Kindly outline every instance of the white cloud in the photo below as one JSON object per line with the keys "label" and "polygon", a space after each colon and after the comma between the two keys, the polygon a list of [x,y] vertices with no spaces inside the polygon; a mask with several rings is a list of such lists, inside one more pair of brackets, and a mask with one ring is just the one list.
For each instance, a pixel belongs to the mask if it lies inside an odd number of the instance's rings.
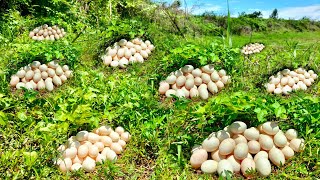
{"label": "white cloud", "polygon": [[300,7],[292,7],[280,9],[278,11],[279,17],[287,19],[291,18],[292,19],[300,19],[304,17],[308,17],[312,19],[319,20],[320,20],[320,4],[316,5],[315,5]]}
{"label": "white cloud", "polygon": [[[271,14],[273,10],[262,10],[261,12],[263,16],[263,18],[269,18],[269,17]],[[278,15],[280,18],[279,13],[279,8],[278,11]]]}
{"label": "white cloud", "polygon": [[[304,17],[307,17],[316,20],[320,20],[320,4],[314,4],[314,5],[295,7],[278,8],[278,15],[280,18],[289,19],[300,19]],[[218,14],[222,14],[226,15],[227,13],[226,4],[201,3],[203,2],[207,2],[204,0],[186,0],[188,5],[188,11],[193,14],[198,15],[199,15],[205,12],[209,12],[213,11]],[[237,17],[243,10],[247,13],[251,13],[255,11],[261,11],[263,15],[264,18],[268,18],[272,12],[274,10],[272,9],[264,9],[252,8],[246,9],[232,8],[232,5],[230,10],[232,18],[233,17]],[[264,2],[260,0],[253,3],[254,4],[264,4]],[[237,3],[240,1],[238,0],[230,0],[230,3]]]}
{"label": "white cloud", "polygon": [[[319,5],[315,5],[299,7],[294,7],[282,8],[278,9],[278,16],[279,18],[290,19],[300,19],[304,17],[306,17],[310,18],[314,20],[320,20],[320,3]],[[251,13],[255,11],[261,11],[263,15],[263,18],[269,18],[270,14],[272,13],[273,9],[266,10],[256,9],[247,9],[249,10],[245,12],[247,13]],[[232,13],[232,17],[238,17],[238,14],[236,13]]]}

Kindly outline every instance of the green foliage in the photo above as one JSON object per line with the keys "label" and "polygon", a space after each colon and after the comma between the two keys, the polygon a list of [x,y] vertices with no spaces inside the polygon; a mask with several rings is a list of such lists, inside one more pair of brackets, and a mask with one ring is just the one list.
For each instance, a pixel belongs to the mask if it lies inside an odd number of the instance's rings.
{"label": "green foliage", "polygon": [[[1,71],[4,76],[3,80],[8,81],[11,75],[16,74],[17,70],[29,64],[33,61],[39,61],[42,63],[46,63],[53,60],[58,60],[61,64],[65,64],[69,65],[73,69],[74,69],[78,60],[80,54],[79,49],[72,44],[67,41],[69,40],[60,40],[56,42],[47,41],[39,42],[34,41],[28,38],[27,40],[27,44],[22,44],[14,43],[16,44],[11,44],[3,48],[7,50],[3,54],[4,60],[0,63],[3,67],[7,67]],[[8,92],[8,89],[2,87],[4,91]],[[25,36],[29,37],[28,36],[25,32]]]}
{"label": "green foliage", "polygon": [[19,31],[23,30],[24,25],[25,26],[28,26],[28,22],[23,19],[23,18],[18,11],[15,11],[13,10],[6,14],[0,20],[2,22],[0,25],[0,41],[1,45],[0,46],[2,46],[8,43],[8,42],[12,42],[18,34],[22,32]]}
{"label": "green foliage", "polygon": [[173,71],[187,64],[192,64],[199,68],[207,64],[215,64],[219,68],[224,68],[228,70],[232,70],[237,61],[239,57],[239,50],[236,48],[231,48],[225,47],[220,41],[216,41],[209,44],[193,44],[189,43],[180,45],[183,47],[178,47],[171,50],[170,51],[169,55],[163,58],[162,68],[167,69]]}
{"label": "green foliage", "polygon": [[[62,177],[80,179],[118,179],[172,179],[178,177],[182,179],[216,179],[216,176],[194,173],[189,165],[190,151],[195,144],[199,144],[213,131],[217,131],[237,120],[242,120],[252,127],[266,121],[277,121],[283,130],[294,128],[299,131],[299,136],[306,139],[306,150],[287,162],[283,167],[275,168],[269,179],[292,179],[317,178],[319,174],[318,162],[320,146],[319,120],[320,116],[319,98],[320,90],[318,81],[305,92],[297,92],[285,97],[267,94],[263,85],[271,75],[284,68],[294,68],[302,66],[318,72],[320,60],[319,32],[305,32],[305,30],[319,29],[319,24],[307,19],[296,21],[241,17],[232,19],[232,28],[228,25],[228,18],[209,14],[202,16],[186,16],[175,11],[178,24],[186,38],[177,35],[162,11],[157,11],[157,5],[144,1],[101,0],[93,1],[32,1],[15,0],[0,7],[6,7],[1,18],[0,31],[1,68],[0,73],[0,179],[61,179]],[[132,134],[132,139],[117,162],[107,162],[98,166],[96,173],[72,172],[63,174],[54,166],[52,161],[58,154],[57,147],[80,130],[91,130],[103,124],[122,126]],[[225,68],[232,78],[232,83],[207,101],[196,100],[172,99],[161,101],[157,91],[159,81],[164,79],[169,73],[187,64],[192,64],[199,67],[213,62],[217,69]],[[44,63],[58,58],[64,64],[70,65],[75,72],[73,77],[60,87],[49,93],[43,93],[32,91],[12,91],[8,85],[9,78],[18,69],[37,59]],[[110,45],[122,38],[130,39],[136,36],[151,40],[156,45],[156,50],[144,64],[135,64],[124,70],[105,67],[98,56]],[[29,30],[45,23],[52,25],[57,23],[68,31],[66,38],[53,42],[34,42],[28,36]],[[247,57],[239,55],[239,48],[251,41],[264,43],[267,48],[260,53]],[[220,37],[225,35],[227,27],[232,35],[233,48],[226,45]],[[234,36],[242,33],[245,26],[256,32],[251,36]],[[18,12],[19,8],[24,8],[28,15]],[[36,5],[43,4],[44,8],[39,12]],[[294,32],[300,28],[302,33]]]}
{"label": "green foliage", "polygon": [[229,5],[229,1],[227,0],[228,13],[227,24],[227,38],[228,44],[231,49],[232,45],[231,30],[232,26],[231,25],[231,19]]}
{"label": "green foliage", "polygon": [[61,13],[68,14],[70,9],[72,5],[69,1],[63,0],[46,1],[38,0],[14,0],[10,1],[1,3],[2,5],[0,9],[0,13],[5,13],[10,10],[13,9],[20,11],[24,16],[32,14],[32,15],[39,16],[55,16],[56,14]]}
{"label": "green foliage", "polygon": [[[294,20],[276,19],[272,18],[268,19],[258,18],[252,18],[242,14],[242,16],[240,13],[239,18],[232,18],[232,23],[231,34],[238,35],[244,35],[249,34],[252,32],[276,32],[299,31],[299,32],[306,31],[315,31],[320,29],[320,23],[317,21],[313,21],[309,19],[305,18],[300,20]],[[216,32],[220,32],[219,29],[223,31],[227,30],[228,16],[218,16],[214,14],[210,13],[206,13],[201,16],[194,18],[200,19],[204,19],[204,24],[208,26],[216,25]]]}
{"label": "green foliage", "polygon": [[244,12],[243,11],[240,15],[240,17],[255,18],[262,18],[263,15],[261,11],[255,11],[252,13],[247,14]]}
{"label": "green foliage", "polygon": [[278,17],[278,10],[276,9],[274,9],[270,16],[270,18],[277,19]]}

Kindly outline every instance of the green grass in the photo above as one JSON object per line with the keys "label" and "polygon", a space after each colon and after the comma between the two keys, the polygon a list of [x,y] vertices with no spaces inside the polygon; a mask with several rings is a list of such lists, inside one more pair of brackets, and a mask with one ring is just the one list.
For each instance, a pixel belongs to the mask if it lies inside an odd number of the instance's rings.
{"label": "green grass", "polygon": [[[260,33],[253,32],[252,38],[251,42],[260,42],[270,46],[286,46],[285,42],[288,41],[293,41],[298,42],[301,44],[305,45],[305,46],[313,44],[319,44],[320,32],[314,31],[316,32],[268,32],[264,33],[258,32]],[[246,35],[248,36],[233,36],[233,42],[235,46],[242,46],[248,43],[250,43],[250,35]]]}
{"label": "green grass", "polygon": [[[266,179],[319,179],[320,124],[319,80],[307,92],[298,92],[286,97],[268,94],[261,85],[267,81],[269,76],[286,67],[292,68],[302,66],[314,69],[318,74],[320,59],[320,32],[286,33],[254,33],[251,41],[265,43],[267,48],[259,54],[246,58],[241,55],[237,56],[228,73],[232,76],[232,83],[220,93],[207,101],[169,100],[162,102],[157,92],[158,84],[174,68],[179,68],[162,60],[166,57],[172,57],[170,50],[180,48],[192,43],[203,52],[214,40],[220,43],[221,37],[211,36],[187,37],[183,39],[176,35],[157,31],[157,25],[150,25],[147,30],[156,45],[156,50],[144,64],[137,64],[121,70],[103,66],[98,56],[105,39],[99,32],[89,28],[68,50],[62,44],[72,42],[76,34],[70,33],[65,40],[52,45],[53,50],[63,50],[69,55],[77,54],[73,48],[80,52],[75,61],[68,56],[66,62],[74,62],[75,76],[61,87],[50,93],[41,94],[16,92],[12,93],[8,86],[8,80],[14,69],[9,64],[19,65],[41,53],[40,48],[50,46],[44,43],[34,43],[28,39],[26,31],[6,46],[1,46],[0,50],[4,53],[1,63],[0,122],[0,179],[141,179],[215,179],[215,176],[204,175],[191,169],[189,162],[192,146],[200,143],[213,131],[217,131],[237,120],[243,120],[250,126],[255,126],[268,120],[278,121],[282,129],[295,128],[300,132],[299,136],[306,139],[306,150],[298,154],[282,167],[273,169],[272,174]],[[97,170],[93,173],[80,172],[63,174],[53,164],[52,159],[56,157],[59,145],[65,143],[68,138],[81,130],[91,130],[101,124],[109,124],[114,127],[121,125],[133,135],[124,153],[115,164],[109,163],[97,166]],[[249,42],[250,36],[232,36],[233,48],[240,48]],[[37,152],[37,158],[33,160],[24,152]],[[170,59],[170,63],[182,63],[182,59]],[[298,41],[297,48],[290,46]],[[237,174],[235,178],[242,179]],[[296,50],[296,57],[292,54]]]}

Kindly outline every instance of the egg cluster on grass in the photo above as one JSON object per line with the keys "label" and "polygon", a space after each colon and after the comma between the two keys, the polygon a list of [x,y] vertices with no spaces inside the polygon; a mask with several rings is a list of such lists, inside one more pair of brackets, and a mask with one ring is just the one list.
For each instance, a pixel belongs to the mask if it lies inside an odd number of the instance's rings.
{"label": "egg cluster on grass", "polygon": [[33,39],[34,40],[40,41],[45,40],[50,40],[52,41],[57,40],[66,36],[66,33],[64,29],[59,27],[55,25],[51,27],[46,24],[45,24],[42,26],[36,27],[34,30],[29,33],[29,37]]}
{"label": "egg cluster on grass", "polygon": [[113,47],[109,47],[106,49],[107,53],[101,57],[101,58],[106,66],[125,68],[126,68],[129,63],[137,63],[135,62],[143,63],[148,57],[154,49],[155,48],[153,44],[148,40],[144,41],[139,38],[136,38],[128,42],[126,39],[122,39],[118,42],[115,43]]}
{"label": "egg cluster on grass", "polygon": [[290,129],[285,132],[281,131],[276,122],[267,122],[257,127],[253,127],[247,128],[247,125],[243,122],[237,121],[232,123],[232,124],[217,132],[213,132],[209,137],[204,140],[201,146],[194,148],[190,160],[192,168],[199,169],[204,173],[212,174],[216,173],[220,176],[226,177],[228,173],[231,175],[235,173],[242,173],[243,176],[249,178],[254,176],[254,171],[257,171],[260,176],[266,177],[271,174],[271,165],[270,160],[274,165],[279,166],[284,165],[286,161],[294,156],[295,152],[301,152],[304,147],[304,140],[298,138],[298,134],[296,130]]}
{"label": "egg cluster on grass", "polygon": [[90,172],[94,171],[97,163],[102,163],[107,160],[116,161],[118,156],[123,152],[125,148],[131,137],[130,133],[125,131],[123,127],[118,127],[114,130],[109,126],[102,126],[90,132],[86,131],[82,131],[78,132],[75,136],[70,137],[65,145],[61,145],[58,149],[61,153],[57,160],[54,160],[54,162],[59,168],[62,172],[71,171],[76,171],[82,169],[86,172]]}
{"label": "egg cluster on grass", "polygon": [[227,85],[230,81],[230,76],[227,76],[226,71],[222,69],[218,71],[215,69],[213,65],[206,65],[201,68],[195,68],[191,65],[186,65],[178,70],[172,73],[167,77],[165,81],[161,82],[159,88],[159,93],[167,97],[171,97],[174,95],[180,98],[184,97],[187,98],[192,98],[200,96],[202,100],[203,99],[208,99],[210,95],[213,95],[217,93]]}
{"label": "egg cluster on grass", "polygon": [[278,72],[275,76],[270,76],[269,81],[265,86],[268,92],[276,94],[282,94],[287,95],[293,91],[298,90],[307,90],[308,87],[312,85],[312,84],[318,77],[318,75],[312,70],[308,71],[302,68],[295,69],[297,70],[292,71],[288,69],[284,69],[284,70]]}
{"label": "egg cluster on grass", "polygon": [[17,73],[11,76],[10,85],[12,87],[17,88],[15,89],[20,89],[23,87],[30,90],[42,90],[47,89],[45,90],[51,91],[56,87],[60,86],[63,83],[67,81],[67,79],[72,77],[72,72],[67,65],[63,65],[62,68],[59,64],[58,61],[52,61],[46,64],[42,64],[38,61],[33,61],[32,63],[28,65],[21,68],[20,69]]}
{"label": "egg cluster on grass", "polygon": [[242,54],[248,55],[256,53],[260,53],[265,47],[263,44],[255,43],[251,44],[249,44],[243,47],[241,51]]}

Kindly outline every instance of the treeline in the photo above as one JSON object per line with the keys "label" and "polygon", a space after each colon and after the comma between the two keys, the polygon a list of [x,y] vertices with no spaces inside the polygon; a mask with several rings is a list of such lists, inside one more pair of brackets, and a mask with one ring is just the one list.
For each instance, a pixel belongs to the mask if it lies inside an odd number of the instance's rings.
{"label": "treeline", "polygon": [[[253,32],[281,32],[294,31],[298,32],[309,31],[316,31],[320,30],[320,21],[316,21],[305,17],[299,20],[289,19],[283,19],[278,17],[278,10],[274,9],[267,19],[263,17],[262,11],[256,11],[252,13],[247,13],[243,12],[239,14],[239,16],[235,18],[231,18],[231,33],[236,35],[249,34]],[[162,4],[160,7],[165,10],[172,16],[169,18],[174,20],[174,25],[176,25],[171,28],[178,27],[175,31],[183,31],[183,33],[191,33],[194,35],[200,34],[201,35],[212,34],[221,35],[225,33],[227,28],[228,15],[218,15],[214,12],[207,12],[200,15],[192,15],[192,12],[187,13],[184,11],[186,7],[182,7],[182,3],[178,0],[177,0],[170,4]],[[165,18],[163,18],[162,23],[166,22]]]}
{"label": "treeline", "polygon": [[[72,31],[77,32],[81,31],[86,26],[90,26],[103,29],[111,24],[125,24],[129,26],[125,29],[142,30],[146,29],[151,24],[156,24],[158,28],[158,32],[178,34],[183,37],[187,35],[195,36],[202,35],[224,35],[227,28],[227,16],[217,15],[211,12],[196,16],[185,12],[180,1],[175,1],[171,4],[163,3],[154,3],[148,0],[73,0],[75,1],[63,0],[48,1],[40,0],[0,0],[0,42],[7,38],[10,41],[23,32],[40,24],[46,23],[51,24],[61,24],[68,27],[72,27]],[[253,32],[264,32],[277,31],[281,32],[290,31],[315,31],[320,30],[320,22],[304,18],[300,20],[291,20],[279,19],[276,10],[271,14],[269,19],[263,19],[261,12],[256,12],[249,14],[241,13],[238,18],[232,18],[231,23],[231,33],[239,35],[242,34],[249,34]],[[129,20],[131,23],[124,23]],[[139,27],[142,23],[144,25]]]}
{"label": "treeline", "polygon": [[[257,32],[276,31],[282,32],[289,31],[295,31],[299,32],[306,31],[315,31],[320,30],[320,22],[318,21],[312,20],[306,17],[299,20],[289,19],[279,19],[277,14],[277,10],[275,9],[268,19],[262,18],[262,13],[258,11],[250,14],[242,13],[236,18],[232,18],[232,33],[237,35],[250,33],[253,31]],[[205,13],[200,16],[196,17],[202,19],[203,19],[205,23],[211,23],[215,25],[218,29],[220,28],[225,29],[227,26],[227,16],[223,16],[217,15],[213,13]]]}

